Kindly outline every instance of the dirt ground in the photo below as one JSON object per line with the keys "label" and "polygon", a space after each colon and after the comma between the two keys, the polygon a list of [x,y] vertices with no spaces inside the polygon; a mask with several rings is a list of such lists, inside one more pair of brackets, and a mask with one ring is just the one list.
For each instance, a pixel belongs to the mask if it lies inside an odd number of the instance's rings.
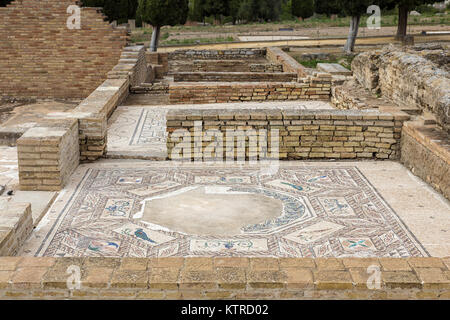
{"label": "dirt ground", "polygon": [[[210,38],[233,36],[238,42],[238,35],[265,36],[275,35],[280,36],[302,36],[311,38],[332,37],[344,37],[348,35],[348,27],[336,27],[304,28],[298,27],[292,31],[281,31],[278,29],[288,27],[281,25],[266,25],[262,24],[242,27],[238,26],[228,26],[218,27],[214,30],[205,32],[198,28],[198,31],[193,31],[177,32],[173,31],[169,28],[163,31],[168,31],[171,35],[168,39]],[[378,30],[372,30],[365,27],[360,29],[359,36],[372,36],[395,35],[397,28],[395,27],[384,27]],[[431,26],[409,26],[408,31],[409,33],[414,34],[420,33],[423,31],[450,31],[450,25],[433,25]]]}

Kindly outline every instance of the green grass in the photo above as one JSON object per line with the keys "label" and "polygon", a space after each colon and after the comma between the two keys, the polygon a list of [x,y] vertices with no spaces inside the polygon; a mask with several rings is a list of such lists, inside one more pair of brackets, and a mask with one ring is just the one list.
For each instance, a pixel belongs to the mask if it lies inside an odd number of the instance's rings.
{"label": "green grass", "polygon": [[298,57],[294,57],[299,63],[308,68],[317,68],[317,64],[320,63],[337,63],[342,62],[343,59],[345,63],[341,63],[345,68],[350,69],[349,67],[354,57],[350,56],[338,56],[340,57],[335,57],[331,59],[323,60],[318,59],[306,60],[302,60]]}
{"label": "green grass", "polygon": [[319,60],[315,59],[311,60],[304,60],[296,59],[299,63],[308,68],[316,68],[318,63],[337,63],[337,60],[333,59],[327,60]]}

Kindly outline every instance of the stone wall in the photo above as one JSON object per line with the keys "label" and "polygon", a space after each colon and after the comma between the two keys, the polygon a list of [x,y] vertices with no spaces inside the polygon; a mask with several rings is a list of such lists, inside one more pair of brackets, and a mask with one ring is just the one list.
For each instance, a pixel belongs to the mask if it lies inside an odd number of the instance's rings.
{"label": "stone wall", "polygon": [[178,72],[174,74],[174,81],[177,82],[292,82],[297,81],[297,74],[284,72],[279,73],[257,72]]}
{"label": "stone wall", "polygon": [[433,126],[424,126],[420,123],[416,122],[406,122],[403,128],[401,144],[401,162],[416,175],[428,183],[450,200],[450,152],[448,148],[449,135]]}
{"label": "stone wall", "polygon": [[121,52],[127,41],[127,31],[123,29],[115,29],[103,20],[103,15],[98,12],[98,8],[81,8],[81,30],[67,28],[67,21],[71,14],[67,13],[67,8],[78,3],[74,0],[47,0],[43,1],[31,0],[16,0],[6,7],[0,8],[0,50],[2,58],[0,60],[0,95],[19,97],[58,98],[85,98],[106,79],[107,74],[118,62]]}
{"label": "stone wall", "polygon": [[156,78],[160,78],[169,71],[169,57],[168,53],[160,53],[147,51],[146,54],[146,58],[147,64],[151,65],[152,68]]}
{"label": "stone wall", "polygon": [[268,60],[274,63],[281,63],[283,66],[283,71],[286,72],[296,73],[299,79],[306,77],[307,75],[305,68],[292,57],[279,48],[275,47],[268,47],[267,50],[267,54],[266,56]]}
{"label": "stone wall", "polygon": [[178,71],[183,72],[283,72],[283,68],[281,64],[269,63],[252,63],[247,60],[194,60],[192,64],[188,64],[179,69]]}
{"label": "stone wall", "polygon": [[66,116],[50,118],[36,126],[28,130],[17,141],[20,189],[31,191],[35,190],[48,191],[57,191],[61,190],[79,164],[80,150],[79,152],[78,124],[78,120],[68,113]]}
{"label": "stone wall", "polygon": [[298,82],[292,82],[288,83],[284,82],[262,83],[249,82],[237,83],[222,82],[214,83],[171,83],[169,87],[169,99],[171,104],[187,104],[210,103],[238,102],[245,101],[273,101],[296,100],[329,100],[331,88],[331,75],[322,73],[318,73]]}
{"label": "stone wall", "polygon": [[31,205],[28,203],[17,203],[13,202],[8,198],[0,198],[0,256],[12,256],[16,254],[29,236],[33,229],[33,221],[31,213]]}
{"label": "stone wall", "polygon": [[416,106],[423,110],[431,111],[435,116],[439,125],[443,127],[447,132],[450,132],[450,75],[448,71],[441,69],[439,65],[428,59],[426,52],[418,53],[418,51],[413,49],[404,51],[394,47],[386,47],[383,50],[363,53],[359,55],[353,60],[352,69],[357,80],[368,89],[380,92],[383,96],[387,97],[400,104],[411,104]]}
{"label": "stone wall", "polygon": [[[0,299],[108,299],[196,299],[248,299],[253,300],[294,299],[450,299],[450,258],[410,258],[406,259],[384,258],[321,258],[317,259],[305,258],[152,258],[99,258],[2,257],[0,261]],[[68,270],[70,266],[79,267],[81,272],[80,289],[69,290],[67,286]],[[368,279],[374,273],[367,268],[371,266],[380,270],[380,282],[378,287],[368,287]]]}
{"label": "stone wall", "polygon": [[267,63],[265,64],[250,64],[249,66],[250,72],[283,72],[283,65],[275,63]]}
{"label": "stone wall", "polygon": [[[267,109],[252,111],[203,110],[199,109],[170,110],[166,117],[168,134],[167,147],[169,158],[176,159],[182,150],[182,159],[193,159],[205,153],[210,158],[210,151],[217,152],[212,154],[211,158],[222,158],[229,152],[233,155],[239,147],[245,147],[246,160],[257,157],[264,158],[276,158],[281,160],[292,159],[354,159],[358,158],[373,159],[398,159],[402,125],[404,121],[409,119],[408,115],[400,113],[396,114],[382,113],[374,111],[307,110],[285,111],[276,111]],[[259,143],[249,148],[249,142],[252,136],[257,139],[260,129],[269,133],[263,145]],[[262,153],[261,150],[271,150],[278,147],[279,155]],[[218,144],[218,150],[204,151],[212,143]],[[216,137],[206,130],[215,130],[222,133]],[[234,137],[227,134],[236,134],[238,141],[236,146],[233,141]],[[272,141],[275,132],[271,130],[277,130],[279,138]],[[172,133],[180,129],[185,130],[185,134],[180,136],[180,132]],[[229,147],[226,141],[231,141]]]}
{"label": "stone wall", "polygon": [[191,60],[195,59],[218,60],[222,60],[229,59],[233,60],[248,59],[253,59],[263,57],[267,54],[265,49],[238,49],[216,50],[206,50],[188,49],[186,50],[179,50],[169,53],[168,56],[169,60]]}
{"label": "stone wall", "polygon": [[366,104],[363,100],[361,95],[358,95],[356,92],[350,91],[348,87],[342,85],[340,86],[333,86],[331,90],[331,101],[337,109],[353,109],[357,110],[368,109],[372,106]]}

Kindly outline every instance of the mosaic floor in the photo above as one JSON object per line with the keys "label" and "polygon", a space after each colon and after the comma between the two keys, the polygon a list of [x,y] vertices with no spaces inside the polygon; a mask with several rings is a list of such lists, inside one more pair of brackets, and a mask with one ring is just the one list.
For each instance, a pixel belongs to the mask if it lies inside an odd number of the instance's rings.
{"label": "mosaic floor", "polygon": [[[114,160],[106,160],[96,164],[79,166],[71,183],[61,194],[24,247],[22,255],[49,256],[123,256],[144,257],[167,256],[268,256],[297,257],[338,257],[355,256],[400,257],[438,255],[450,255],[450,207],[448,202],[411,176],[402,165],[392,162],[349,162],[333,163],[317,162],[305,163],[283,162],[278,170],[269,171],[247,165],[220,166],[216,164],[188,164],[184,163]],[[376,186],[386,186],[381,195]],[[410,210],[405,200],[414,205],[415,209]]]}
{"label": "mosaic floor", "polygon": [[108,129],[108,155],[112,157],[127,158],[166,159],[166,115],[169,110],[183,108],[193,108],[216,109],[222,108],[229,109],[253,109],[270,108],[283,110],[308,109],[332,109],[332,107],[328,102],[316,101],[296,101],[282,103],[276,102],[250,103],[234,103],[212,104],[197,105],[155,106],[146,107],[138,106],[119,106],[109,120]]}

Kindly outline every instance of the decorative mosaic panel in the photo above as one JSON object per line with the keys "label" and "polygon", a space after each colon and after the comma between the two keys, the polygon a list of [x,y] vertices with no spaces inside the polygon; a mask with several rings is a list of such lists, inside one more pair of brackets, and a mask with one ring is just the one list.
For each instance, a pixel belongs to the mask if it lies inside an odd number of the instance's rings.
{"label": "decorative mosaic panel", "polygon": [[[101,256],[124,257],[211,256],[267,256],[290,257],[394,257],[425,256],[429,255],[394,212],[356,167],[328,167],[282,166],[274,175],[263,175],[258,169],[229,167],[177,167],[162,163],[159,167],[128,168],[112,167],[86,169],[78,185],[64,196],[63,204],[57,202],[50,211],[45,225],[38,228],[39,247],[35,246],[26,253],[38,256]],[[184,233],[145,220],[143,213],[147,204],[158,199],[171,199],[200,187],[215,196],[248,195],[264,197],[282,204],[282,211],[273,213],[273,217],[240,226],[238,234],[228,234],[224,236]],[[202,217],[209,223],[216,223],[212,217]],[[176,222],[180,225],[190,222],[180,219]],[[217,209],[212,204],[211,214]]]}

